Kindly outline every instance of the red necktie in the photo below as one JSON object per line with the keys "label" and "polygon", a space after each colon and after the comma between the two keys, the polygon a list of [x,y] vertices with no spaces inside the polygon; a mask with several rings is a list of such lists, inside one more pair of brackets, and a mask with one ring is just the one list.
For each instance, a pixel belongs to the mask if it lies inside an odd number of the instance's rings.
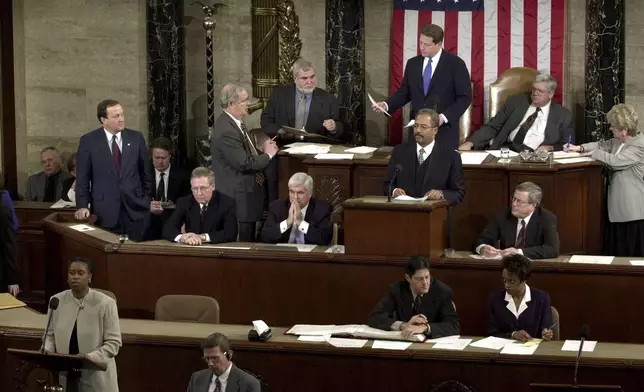
{"label": "red necktie", "polygon": [[525,247],[525,220],[521,219],[521,228],[518,234],[515,246],[516,249],[520,249],[524,247]]}
{"label": "red necktie", "polygon": [[120,172],[121,159],[122,155],[117,142],[117,138],[116,135],[113,135],[112,140],[112,148],[111,146],[114,164],[117,171],[118,172]]}

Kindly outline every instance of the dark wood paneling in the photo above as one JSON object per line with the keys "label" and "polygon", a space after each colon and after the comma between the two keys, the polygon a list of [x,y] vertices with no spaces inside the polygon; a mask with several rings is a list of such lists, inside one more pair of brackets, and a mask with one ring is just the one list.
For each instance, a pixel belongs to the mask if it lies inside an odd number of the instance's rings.
{"label": "dark wood paneling", "polygon": [[2,140],[2,173],[5,180],[5,188],[17,191],[17,175],[15,101],[14,66],[13,37],[13,0],[2,0],[0,3],[0,99],[2,130],[1,134]]}

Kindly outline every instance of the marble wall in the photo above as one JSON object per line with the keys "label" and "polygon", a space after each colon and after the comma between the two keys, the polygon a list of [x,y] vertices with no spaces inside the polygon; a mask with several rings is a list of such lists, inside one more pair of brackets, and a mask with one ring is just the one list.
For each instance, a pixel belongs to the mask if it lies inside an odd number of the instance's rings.
{"label": "marble wall", "polygon": [[[644,73],[641,72],[641,66],[644,62],[644,9],[641,5],[641,1],[637,0],[625,0],[625,102],[634,105],[640,117],[644,119]],[[644,126],[640,125],[640,130],[644,130]]]}
{"label": "marble wall", "polygon": [[116,99],[124,105],[127,126],[141,131],[147,136],[146,75],[146,0],[59,0],[53,1],[23,0],[14,2],[14,52],[16,97],[18,178],[20,192],[24,191],[27,176],[41,170],[39,152],[43,148],[52,144],[65,152],[74,152],[77,148],[79,136],[99,126],[96,116],[96,104],[106,98]]}

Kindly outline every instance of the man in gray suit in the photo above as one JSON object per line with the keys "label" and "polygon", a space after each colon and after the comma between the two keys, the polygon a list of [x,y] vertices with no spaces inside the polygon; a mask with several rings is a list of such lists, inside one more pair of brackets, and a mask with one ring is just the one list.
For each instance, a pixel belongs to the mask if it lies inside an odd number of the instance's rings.
{"label": "man in gray suit", "polygon": [[534,150],[559,151],[563,149],[564,144],[572,143],[574,138],[572,115],[571,111],[552,101],[557,85],[556,80],[548,73],[538,72],[530,96],[523,94],[517,94],[509,97],[501,110],[485,125],[477,131],[465,142],[460,146],[458,150],[485,149],[497,150],[503,147],[507,147],[515,151]]}
{"label": "man in gray suit", "polygon": [[253,376],[235,366],[232,362],[233,353],[230,342],[226,336],[220,333],[213,333],[206,338],[201,344],[201,348],[203,352],[203,359],[207,364],[209,368],[192,373],[187,392],[261,392],[261,387],[259,381]]}
{"label": "man in gray suit", "polygon": [[260,220],[264,209],[264,188],[266,179],[264,170],[278,151],[277,145],[271,140],[267,139],[261,148],[257,148],[242,120],[247,113],[249,97],[247,92],[243,87],[233,84],[227,84],[221,90],[221,104],[224,111],[217,120],[212,131],[211,140],[212,169],[217,179],[217,187],[220,192],[236,199],[239,234],[239,241],[246,242],[254,242],[256,237],[256,222]]}
{"label": "man in gray suit", "polygon": [[73,176],[69,173],[61,170],[61,159],[59,151],[54,147],[46,147],[41,152],[41,163],[43,171],[33,175],[28,178],[26,194],[25,199],[30,201],[51,202],[52,203],[62,198],[63,193],[63,182]]}

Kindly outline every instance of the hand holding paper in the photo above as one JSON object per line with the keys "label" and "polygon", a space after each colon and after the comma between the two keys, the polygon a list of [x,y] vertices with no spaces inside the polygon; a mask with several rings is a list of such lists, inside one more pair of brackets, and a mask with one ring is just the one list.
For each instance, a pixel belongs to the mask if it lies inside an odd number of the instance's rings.
{"label": "hand holding paper", "polygon": [[385,103],[383,102],[379,102],[377,103],[369,93],[368,97],[372,105],[372,108],[375,112],[382,113],[390,117],[392,116],[386,111],[387,107]]}

